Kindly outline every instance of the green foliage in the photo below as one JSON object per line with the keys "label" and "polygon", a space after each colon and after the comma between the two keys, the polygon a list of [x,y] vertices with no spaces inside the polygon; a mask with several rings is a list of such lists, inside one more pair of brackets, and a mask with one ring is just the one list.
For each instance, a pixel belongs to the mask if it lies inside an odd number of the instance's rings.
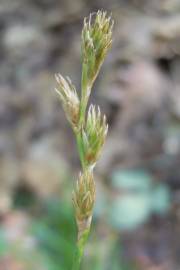
{"label": "green foliage", "polygon": [[155,188],[152,195],[152,211],[157,214],[162,215],[164,214],[169,210],[171,202],[171,198],[170,191],[167,185],[160,183],[162,184],[158,184]]}
{"label": "green foliage", "polygon": [[146,221],[151,211],[151,201],[149,197],[145,194],[136,195],[134,194],[128,194],[128,195],[120,197],[114,200],[114,201],[111,206],[109,213],[109,221],[112,225],[114,227],[118,229],[125,230],[130,230],[134,229]]}
{"label": "green foliage", "polygon": [[117,229],[126,230],[132,230],[136,228],[146,222],[152,213],[164,214],[168,211],[170,204],[170,192],[169,188],[165,184],[161,184],[155,185],[152,176],[146,171],[142,169],[137,169],[135,170],[120,170],[113,173],[112,178],[112,185],[119,193],[115,198],[111,204],[109,208],[109,213],[108,215],[110,224]]}
{"label": "green foliage", "polygon": [[118,170],[112,173],[112,185],[114,188],[126,190],[139,191],[146,191],[150,189],[151,187],[152,182],[152,178],[150,174],[146,171],[143,169],[123,169],[122,170]]}
{"label": "green foliage", "polygon": [[1,228],[0,231],[0,258],[2,256],[7,252],[8,248],[8,244],[4,236],[3,230]]}
{"label": "green foliage", "polygon": [[72,264],[73,254],[75,247],[75,234],[76,236],[75,227],[74,216],[70,204],[68,204],[63,200],[59,200],[55,199],[48,202],[46,206],[43,214],[39,220],[34,222],[32,229],[34,234],[38,240],[40,249],[42,250],[48,259],[49,265],[49,270],[61,270],[70,269]]}

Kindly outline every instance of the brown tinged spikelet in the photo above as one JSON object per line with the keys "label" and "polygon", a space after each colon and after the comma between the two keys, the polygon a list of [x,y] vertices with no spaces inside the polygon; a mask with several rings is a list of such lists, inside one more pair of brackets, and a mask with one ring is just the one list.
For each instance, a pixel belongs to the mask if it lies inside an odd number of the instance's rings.
{"label": "brown tinged spikelet", "polygon": [[62,78],[64,77],[60,74],[56,74],[55,77],[58,84],[56,89],[55,87],[55,89],[59,96],[61,101],[68,120],[71,124],[73,129],[75,130],[76,129],[78,125],[79,115],[79,105],[80,103],[75,86],[74,86],[69,78],[70,77]]}
{"label": "brown tinged spikelet", "polygon": [[92,214],[95,198],[95,183],[94,181],[92,172],[88,171],[86,171],[82,174],[80,173],[77,183],[76,188],[73,192],[73,193],[72,197],[75,211],[76,219],[77,223],[80,224],[84,221],[90,222],[91,220]]}
{"label": "brown tinged spikelet", "polygon": [[99,157],[100,154],[105,141],[106,136],[108,131],[108,126],[106,122],[106,115],[102,116],[99,107],[96,108],[94,105],[91,105],[88,111],[87,118],[84,130],[82,132],[83,148],[85,161],[88,166],[94,166]]}
{"label": "brown tinged spikelet", "polygon": [[89,86],[91,87],[99,72],[101,66],[110,47],[112,43],[112,31],[114,23],[111,16],[107,17],[107,12],[103,11],[99,11],[96,13],[92,14],[87,18],[84,19],[84,24],[82,32],[82,56],[83,68],[82,83],[85,87]]}

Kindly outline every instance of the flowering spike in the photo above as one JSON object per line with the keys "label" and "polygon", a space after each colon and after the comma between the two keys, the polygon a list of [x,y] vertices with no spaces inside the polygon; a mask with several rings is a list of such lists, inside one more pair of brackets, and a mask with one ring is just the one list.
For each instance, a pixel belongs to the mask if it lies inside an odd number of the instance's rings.
{"label": "flowering spike", "polygon": [[[95,185],[92,173],[88,171],[87,171],[82,174],[80,173],[77,183],[75,191],[73,191],[72,198],[74,206],[77,224],[79,225],[77,226],[82,228],[81,229],[84,229],[79,231],[79,234],[90,226],[95,198]],[[81,236],[79,235],[78,239]],[[83,226],[85,227],[83,228],[81,227]]]}
{"label": "flowering spike", "polygon": [[112,43],[112,30],[114,22],[111,18],[112,17],[107,17],[107,12],[103,11],[98,11],[97,13],[93,13],[87,18],[85,18],[84,22],[84,26],[82,32],[82,60],[86,71],[84,75],[86,77],[87,81],[87,85],[92,85],[97,76],[99,72],[99,70]]}
{"label": "flowering spike", "polygon": [[100,68],[111,45],[112,41],[112,34],[113,22],[110,15],[108,18],[106,11],[99,11],[96,13],[92,13],[89,17],[84,19],[84,26],[82,32],[82,66],[81,89],[81,96],[80,101],[76,91],[76,90],[69,77],[64,78],[61,74],[56,74],[55,76],[57,83],[56,92],[58,93],[67,117],[74,131],[75,135],[80,159],[82,168],[82,172],[79,176],[75,189],[72,195],[78,231],[77,248],[75,252],[72,269],[77,270],[80,268],[80,264],[85,244],[89,234],[95,197],[95,185],[93,177],[93,169],[98,159],[105,141],[108,129],[108,127],[105,116],[102,116],[99,106],[90,105],[87,113],[88,100],[90,95],[93,84],[99,72]]}
{"label": "flowering spike", "polygon": [[84,156],[86,163],[90,166],[94,165],[99,157],[102,148],[104,144],[106,135],[107,135],[108,127],[106,122],[106,118],[105,116],[101,116],[100,108],[98,106],[96,110],[96,106],[91,105],[88,111],[86,124],[84,130],[82,131],[82,135],[84,152]]}
{"label": "flowering spike", "polygon": [[78,125],[79,115],[79,99],[76,90],[75,86],[72,83],[69,77],[65,77],[67,78],[65,80],[61,74],[55,74],[55,77],[58,84],[58,88],[55,88],[55,90],[59,95],[62,102],[63,107],[66,114],[67,118],[71,124],[74,130],[75,129],[76,129]]}

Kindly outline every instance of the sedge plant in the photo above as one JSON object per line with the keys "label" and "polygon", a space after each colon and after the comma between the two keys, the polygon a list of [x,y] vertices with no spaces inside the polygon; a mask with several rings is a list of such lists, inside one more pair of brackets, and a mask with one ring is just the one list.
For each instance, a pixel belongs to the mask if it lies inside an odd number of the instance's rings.
{"label": "sedge plant", "polygon": [[90,105],[88,109],[88,102],[94,82],[100,70],[101,66],[112,43],[112,35],[113,23],[111,16],[107,16],[107,12],[103,11],[99,11],[88,16],[90,17],[84,19],[84,23],[82,31],[81,42],[82,64],[81,91],[80,96],[79,96],[69,77],[64,78],[62,75],[58,74],[55,75],[57,83],[56,91],[59,96],[67,118],[71,125],[76,139],[81,165],[81,171],[79,175],[75,189],[72,194],[72,198],[73,202],[78,233],[77,238],[77,244],[73,262],[72,270],[77,270],[79,269],[85,246],[90,230],[95,199],[96,188],[95,186],[93,170],[99,157],[107,135],[108,127],[105,116],[102,115],[100,108],[94,105]]}

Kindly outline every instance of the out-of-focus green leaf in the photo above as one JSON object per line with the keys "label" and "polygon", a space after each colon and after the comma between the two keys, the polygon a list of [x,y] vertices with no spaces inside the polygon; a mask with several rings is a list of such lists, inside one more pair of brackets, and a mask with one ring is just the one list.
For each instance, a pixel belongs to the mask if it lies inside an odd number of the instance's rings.
{"label": "out-of-focus green leaf", "polygon": [[153,186],[153,180],[150,174],[144,170],[137,169],[135,170],[122,170],[114,172],[112,176],[112,185],[119,193],[110,205],[108,217],[111,224],[114,228],[124,230],[132,230],[139,226],[147,221],[150,215],[154,212],[160,214],[165,214],[169,208],[170,202],[170,192],[167,186],[163,184]]}
{"label": "out-of-focus green leaf", "polygon": [[169,210],[170,204],[170,191],[167,185],[163,184],[159,184],[154,190],[152,194],[152,209],[155,213],[160,214],[164,214]]}
{"label": "out-of-focus green leaf", "polygon": [[50,200],[46,206],[45,212],[39,221],[35,221],[33,227],[33,232],[38,240],[40,247],[49,259],[50,265],[50,270],[61,270],[70,269],[72,264],[72,260],[75,246],[75,236],[76,238],[74,216],[70,204],[66,204],[65,202],[58,200]]}
{"label": "out-of-focus green leaf", "polygon": [[0,256],[3,256],[6,252],[8,249],[8,244],[5,238],[2,230],[0,228]]}
{"label": "out-of-focus green leaf", "polygon": [[150,197],[145,194],[127,194],[127,195],[116,198],[109,209],[109,220],[112,226],[117,229],[126,230],[130,230],[134,229],[145,222],[148,218],[151,212],[151,201]]}
{"label": "out-of-focus green leaf", "polygon": [[130,170],[119,170],[115,171],[112,175],[112,186],[115,188],[130,190],[147,190],[150,188],[152,180],[152,177],[145,170],[141,169],[132,169]]}

